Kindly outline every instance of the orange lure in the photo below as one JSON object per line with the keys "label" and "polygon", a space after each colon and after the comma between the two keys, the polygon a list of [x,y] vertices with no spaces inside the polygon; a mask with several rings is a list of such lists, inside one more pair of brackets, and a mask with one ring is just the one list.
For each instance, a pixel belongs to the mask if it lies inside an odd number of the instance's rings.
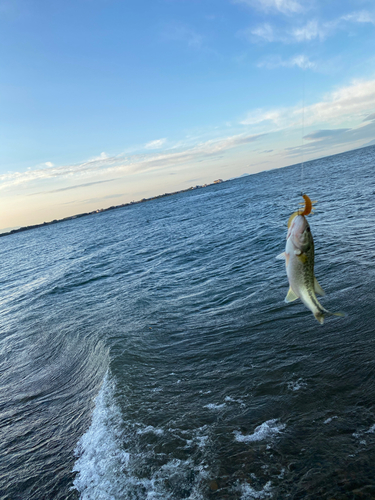
{"label": "orange lure", "polygon": [[305,194],[301,194],[304,199],[304,210],[300,209],[292,214],[289,219],[288,222],[288,227],[289,229],[291,223],[295,216],[300,215],[306,216],[312,213],[313,205],[313,203],[316,203],[316,201],[311,201],[311,199]]}

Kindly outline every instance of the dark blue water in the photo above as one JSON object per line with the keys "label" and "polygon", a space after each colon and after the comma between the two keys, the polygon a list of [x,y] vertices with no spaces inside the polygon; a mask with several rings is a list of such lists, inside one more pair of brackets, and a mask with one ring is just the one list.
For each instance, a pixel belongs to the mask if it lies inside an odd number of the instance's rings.
{"label": "dark blue water", "polygon": [[[264,499],[342,499],[375,498],[375,251],[375,146],[306,163],[302,185],[300,165],[237,179],[218,185],[1,238],[0,337],[0,500],[69,499],[97,500]],[[320,301],[329,311],[345,310],[346,318],[329,317],[322,327],[299,301],[286,305],[283,300],[288,289],[284,263],[274,259],[284,248],[288,216],[299,207],[301,186],[317,204],[316,214],[309,218],[316,249],[316,275],[327,295]]]}

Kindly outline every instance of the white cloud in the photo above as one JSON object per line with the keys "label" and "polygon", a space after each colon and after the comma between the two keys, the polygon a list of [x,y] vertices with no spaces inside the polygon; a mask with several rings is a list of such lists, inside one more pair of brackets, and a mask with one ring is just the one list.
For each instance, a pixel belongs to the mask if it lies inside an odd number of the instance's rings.
{"label": "white cloud", "polygon": [[240,122],[243,125],[256,125],[260,124],[264,122],[269,122],[269,123],[277,126],[280,125],[286,112],[286,109],[272,110],[257,109],[248,113],[245,119]]}
{"label": "white cloud", "polygon": [[[10,172],[0,176],[0,190],[11,189],[18,186],[37,188],[41,192],[41,184],[49,190],[58,189],[63,190],[67,185],[86,185],[137,173],[137,172],[178,170],[187,167],[195,167],[203,161],[216,161],[230,150],[262,140],[266,133],[285,131],[289,137],[297,130],[301,130],[302,108],[298,105],[289,108],[259,109],[251,111],[241,123],[247,128],[247,132],[198,143],[189,147],[181,145],[177,148],[140,154],[109,156],[105,153],[89,160],[75,165],[53,166],[46,165],[24,172]],[[363,140],[372,141],[375,134],[375,80],[357,80],[328,94],[319,102],[304,107],[304,123],[307,130],[306,138],[311,140],[306,151],[312,154],[317,151],[328,152],[332,144],[345,144],[348,148],[363,144]],[[298,148],[289,148],[288,157],[297,153]],[[271,149],[278,149],[269,139],[267,146]],[[278,136],[273,135],[271,140],[276,141]],[[58,187],[53,181],[59,181]]]}
{"label": "white cloud", "polygon": [[292,39],[298,42],[310,41],[315,39],[324,40],[328,33],[328,29],[326,25],[325,27],[320,26],[317,20],[310,20],[304,27],[298,28],[293,29],[290,33]]}
{"label": "white cloud", "polygon": [[94,162],[102,160],[105,160],[109,158],[107,154],[104,152],[103,152],[98,156],[94,157],[89,160],[88,159],[88,163],[90,162]]}
{"label": "white cloud", "polygon": [[167,140],[166,138],[161,138],[163,139],[160,139],[148,142],[145,146],[146,149],[159,149],[165,144]]}
{"label": "white cloud", "polygon": [[44,181],[54,179],[95,177],[102,178],[107,175],[115,173],[121,175],[148,171],[156,169],[164,169],[172,166],[175,167],[190,162],[196,162],[220,154],[224,154],[226,151],[258,140],[264,134],[239,134],[216,140],[211,140],[198,144],[193,147],[179,151],[169,150],[167,152],[132,155],[128,156],[116,156],[110,157],[103,154],[93,159],[79,164],[48,168],[38,168],[24,172],[10,172],[6,174],[0,175],[0,190],[16,186],[28,184],[38,181]]}
{"label": "white cloud", "polygon": [[264,24],[246,32],[244,33],[248,35],[249,33],[255,37],[257,37],[265,41],[270,42],[276,41],[278,38],[273,28],[270,24],[266,23],[264,23]]}
{"label": "white cloud", "polygon": [[308,42],[318,39],[322,41],[330,34],[332,33],[335,26],[331,23],[320,24],[317,20],[310,20],[307,24],[291,29],[285,29],[283,30],[274,28],[273,26],[268,23],[261,24],[254,28],[250,28],[242,32],[251,42],[257,42],[262,41],[271,43],[272,42],[281,42],[286,44]]}
{"label": "white cloud", "polygon": [[277,11],[284,14],[292,14],[301,12],[303,10],[301,4],[295,0],[234,0],[235,3],[244,3],[252,7],[254,7],[267,12]]}
{"label": "white cloud", "polygon": [[342,16],[339,20],[361,23],[370,23],[375,25],[375,15],[370,13],[367,11],[357,11],[359,12],[354,12],[347,15]]}
{"label": "white cloud", "polygon": [[317,66],[316,65],[316,64],[310,61],[310,60],[307,56],[303,55],[298,55],[288,60],[290,61],[286,61],[285,66],[287,67],[291,67],[296,66],[301,68],[302,69],[311,69]]}
{"label": "white cloud", "polygon": [[285,60],[278,56],[273,56],[269,57],[263,61],[258,64],[258,67],[264,67],[268,69],[273,69],[281,67],[285,67],[290,68],[295,67],[299,67],[302,69],[312,69],[316,68],[316,63],[312,62],[306,55],[301,54],[290,58],[290,59]]}
{"label": "white cloud", "polygon": [[277,129],[300,126],[303,112],[305,127],[320,125],[326,125],[335,126],[345,123],[351,124],[350,126],[361,123],[365,117],[375,109],[375,79],[373,80],[357,80],[346,86],[325,95],[321,101],[304,107],[296,106],[287,108],[267,109],[259,109],[251,111],[241,122],[242,125],[256,126],[261,124],[268,125],[267,131],[273,131]]}
{"label": "white cloud", "polygon": [[353,121],[363,119],[363,116],[375,109],[375,80],[355,80],[352,84],[339,89],[326,95],[325,99],[321,102],[306,107],[305,112],[305,122],[307,125],[319,122],[338,124],[347,120]]}
{"label": "white cloud", "polygon": [[338,30],[347,28],[348,23],[358,23],[362,24],[366,23],[375,24],[375,14],[364,11],[350,13],[329,21],[322,22],[317,19],[312,19],[305,24],[289,29],[277,29],[268,23],[261,24],[255,27],[247,29],[242,33],[252,42],[257,42],[261,41],[268,42],[281,42],[286,44],[295,43],[306,43],[316,40],[323,41],[329,37],[334,35]]}

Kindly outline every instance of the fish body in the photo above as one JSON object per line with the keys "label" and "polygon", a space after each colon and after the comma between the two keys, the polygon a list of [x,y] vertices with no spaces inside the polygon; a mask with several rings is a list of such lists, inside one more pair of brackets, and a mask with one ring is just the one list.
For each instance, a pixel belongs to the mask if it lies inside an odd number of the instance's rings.
{"label": "fish body", "polygon": [[325,315],[337,315],[342,316],[342,313],[332,313],[326,310],[318,301],[316,294],[324,295],[324,292],[317,281],[314,274],[314,243],[310,228],[305,216],[297,213],[294,218],[291,218],[287,236],[286,248],[284,253],[279,255],[277,258],[285,259],[286,263],[286,270],[290,288],[285,300],[288,303],[300,298],[307,308],[311,310],[317,320],[323,325]]}

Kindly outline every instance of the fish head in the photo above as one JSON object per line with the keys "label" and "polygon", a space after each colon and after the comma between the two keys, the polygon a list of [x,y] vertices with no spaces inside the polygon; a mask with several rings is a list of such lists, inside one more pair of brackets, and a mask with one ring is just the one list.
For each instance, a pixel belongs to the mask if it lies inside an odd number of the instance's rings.
{"label": "fish head", "polygon": [[312,237],[310,227],[304,215],[296,215],[292,220],[288,232],[287,239],[290,238],[293,244],[296,248],[302,252],[304,252],[311,246],[312,242]]}

